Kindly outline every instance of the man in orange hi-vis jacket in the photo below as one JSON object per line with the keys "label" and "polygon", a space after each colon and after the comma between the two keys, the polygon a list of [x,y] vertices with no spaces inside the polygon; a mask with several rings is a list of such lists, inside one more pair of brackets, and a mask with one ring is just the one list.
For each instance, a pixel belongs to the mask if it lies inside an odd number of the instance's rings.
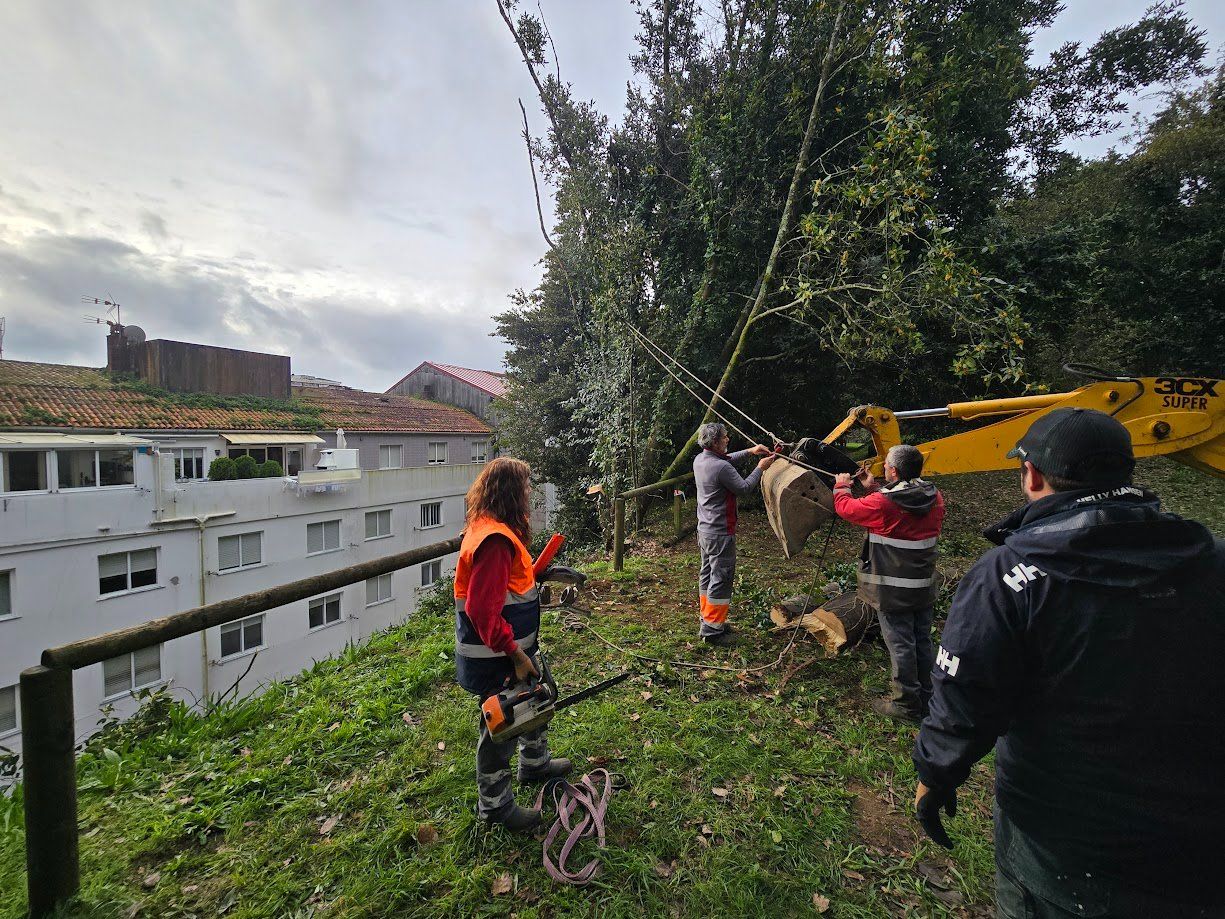
{"label": "man in orange hi-vis jacket", "polygon": [[[737,496],[747,494],[758,485],[762,474],[776,459],[769,448],[759,444],[747,450],[728,454],[729,436],[723,423],[708,423],[701,426],[698,433],[698,442],[703,449],[693,463],[697,496],[697,533],[701,559],[699,578],[700,638],[707,643],[721,645],[731,642],[732,631],[727,622],[732,593],[736,559]],[[733,464],[751,455],[762,457],[747,478],[741,476]]]}

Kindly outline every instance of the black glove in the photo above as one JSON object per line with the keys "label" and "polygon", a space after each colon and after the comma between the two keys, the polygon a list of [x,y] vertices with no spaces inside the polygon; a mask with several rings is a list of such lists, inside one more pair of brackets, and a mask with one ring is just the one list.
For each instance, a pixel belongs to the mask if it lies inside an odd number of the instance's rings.
{"label": "black glove", "polygon": [[954,844],[943,825],[940,813],[942,807],[950,818],[956,815],[956,788],[947,789],[927,788],[926,792],[916,801],[916,816],[924,831],[931,839],[947,849],[952,849]]}

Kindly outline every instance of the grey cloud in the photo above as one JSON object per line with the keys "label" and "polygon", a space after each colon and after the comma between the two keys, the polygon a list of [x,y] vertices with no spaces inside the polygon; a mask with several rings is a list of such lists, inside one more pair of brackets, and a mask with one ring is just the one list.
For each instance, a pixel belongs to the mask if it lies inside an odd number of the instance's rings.
{"label": "grey cloud", "polygon": [[165,240],[168,236],[166,221],[159,215],[151,211],[147,210],[141,214],[141,226],[145,233],[155,240]]}

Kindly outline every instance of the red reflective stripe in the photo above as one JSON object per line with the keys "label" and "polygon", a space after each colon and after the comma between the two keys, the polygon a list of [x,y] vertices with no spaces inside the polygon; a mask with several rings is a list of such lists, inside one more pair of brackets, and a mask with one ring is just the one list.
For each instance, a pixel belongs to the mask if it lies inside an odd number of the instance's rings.
{"label": "red reflective stripe", "polygon": [[728,490],[725,500],[725,511],[727,535],[735,535],[737,521],[738,517],[737,510],[737,497]]}

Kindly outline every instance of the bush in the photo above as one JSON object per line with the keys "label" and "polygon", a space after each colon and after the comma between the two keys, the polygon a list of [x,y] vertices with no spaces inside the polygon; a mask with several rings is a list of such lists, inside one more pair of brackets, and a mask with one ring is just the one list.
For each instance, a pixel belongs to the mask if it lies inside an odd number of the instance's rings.
{"label": "bush", "polygon": [[258,477],[281,477],[285,474],[282,465],[278,462],[274,460],[268,460],[258,466]]}
{"label": "bush", "polygon": [[236,462],[232,459],[227,457],[218,457],[212,461],[209,468],[208,477],[211,481],[217,481],[232,480],[237,478]]}
{"label": "bush", "polygon": [[257,477],[259,474],[259,465],[255,459],[249,455],[245,455],[238,457],[235,461],[236,477],[240,479],[248,479]]}

